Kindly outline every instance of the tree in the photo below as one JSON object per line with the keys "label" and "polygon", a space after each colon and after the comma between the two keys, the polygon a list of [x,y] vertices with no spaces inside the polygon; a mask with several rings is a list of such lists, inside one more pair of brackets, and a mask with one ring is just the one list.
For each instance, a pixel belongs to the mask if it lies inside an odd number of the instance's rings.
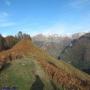
{"label": "tree", "polygon": [[5,44],[6,46],[5,40],[1,34],[0,35],[0,51],[4,50],[5,48]]}
{"label": "tree", "polygon": [[25,33],[22,33],[20,30],[16,36],[17,39],[21,40],[22,39],[26,39],[24,38],[28,39],[31,39],[30,35]]}
{"label": "tree", "polygon": [[23,37],[22,32],[20,30],[17,35],[17,37],[20,41]]}
{"label": "tree", "polygon": [[19,40],[13,36],[8,36],[5,38],[6,42],[6,49],[12,48]]}

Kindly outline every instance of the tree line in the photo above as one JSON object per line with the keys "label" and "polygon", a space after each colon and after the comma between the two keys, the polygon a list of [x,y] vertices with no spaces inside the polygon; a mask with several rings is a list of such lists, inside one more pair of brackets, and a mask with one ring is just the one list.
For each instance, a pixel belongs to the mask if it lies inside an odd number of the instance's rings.
{"label": "tree line", "polygon": [[25,38],[27,39],[31,39],[30,35],[25,33],[23,33],[20,31],[14,36],[11,35],[4,37],[0,34],[0,51],[6,50],[11,48],[19,41]]}

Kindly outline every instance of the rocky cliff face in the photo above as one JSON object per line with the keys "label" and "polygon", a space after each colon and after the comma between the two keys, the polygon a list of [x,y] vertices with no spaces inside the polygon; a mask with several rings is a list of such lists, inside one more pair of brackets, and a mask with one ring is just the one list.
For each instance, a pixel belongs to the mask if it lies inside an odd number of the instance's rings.
{"label": "rocky cliff face", "polygon": [[61,54],[61,57],[63,57],[63,60],[69,63],[70,63],[76,67],[80,69],[89,69],[90,67],[90,33],[88,33],[84,35],[77,39],[72,40],[70,44],[64,48]]}

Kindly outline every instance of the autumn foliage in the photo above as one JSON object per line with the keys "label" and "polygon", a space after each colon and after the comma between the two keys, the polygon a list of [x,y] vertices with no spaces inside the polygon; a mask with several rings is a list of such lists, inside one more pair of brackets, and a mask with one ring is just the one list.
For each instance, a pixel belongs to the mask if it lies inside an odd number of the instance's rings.
{"label": "autumn foliage", "polygon": [[81,79],[81,78],[77,76],[73,76],[75,75],[69,73],[64,70],[65,69],[60,68],[53,63],[49,62],[48,59],[53,59],[51,58],[40,49],[33,45],[31,41],[31,39],[24,39],[22,40],[15,45],[12,49],[5,51],[1,53],[0,54],[0,64],[3,66],[6,62],[11,61],[16,59],[21,58],[25,56],[25,57],[28,56],[28,57],[30,56],[34,58],[36,58],[37,62],[42,66],[45,71],[46,72],[47,72],[51,79],[52,79],[58,83],[58,84],[62,85],[68,89],[69,90],[73,90],[71,89],[75,90],[79,90],[77,89],[82,90],[89,90],[90,88],[90,81],[86,79]]}

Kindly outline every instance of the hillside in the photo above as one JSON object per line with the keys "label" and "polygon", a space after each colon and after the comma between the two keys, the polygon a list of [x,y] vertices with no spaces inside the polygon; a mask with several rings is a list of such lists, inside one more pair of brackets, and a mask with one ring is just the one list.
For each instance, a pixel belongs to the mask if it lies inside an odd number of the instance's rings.
{"label": "hillside", "polygon": [[69,44],[72,38],[71,38],[68,36],[61,36],[57,34],[54,34],[46,36],[42,34],[38,34],[38,35],[32,37],[32,40],[34,44],[40,48],[41,48],[45,51],[50,55],[56,58],[57,59],[60,53],[63,49],[65,46]]}
{"label": "hillside", "polygon": [[77,39],[84,34],[86,33],[81,32],[83,33],[78,32],[80,33],[75,33],[69,36],[70,35],[64,35],[54,34],[48,35],[46,36],[42,34],[38,34],[32,37],[32,40],[34,44],[40,48],[41,48],[45,51],[50,55],[57,59],[58,59],[58,57],[62,51],[66,46],[70,44],[70,43],[73,39]]}
{"label": "hillside", "polygon": [[90,69],[90,33],[89,33],[82,35],[80,38],[72,40],[70,44],[64,48],[65,49],[61,52],[61,56],[64,60],[65,61],[69,63],[82,70],[85,70]]}
{"label": "hillside", "polygon": [[34,44],[33,46],[31,39],[24,39],[17,43],[12,49],[5,51],[1,52],[0,55],[0,64],[1,68],[0,77],[0,87],[8,86],[13,87],[11,86],[15,86],[21,90],[43,90],[44,87],[44,90],[64,90],[65,87],[66,89],[67,90],[90,90],[90,76],[85,73],[82,72],[77,69],[76,69],[72,66],[63,62],[64,61],[59,61],[53,58],[43,51],[35,46]]}

